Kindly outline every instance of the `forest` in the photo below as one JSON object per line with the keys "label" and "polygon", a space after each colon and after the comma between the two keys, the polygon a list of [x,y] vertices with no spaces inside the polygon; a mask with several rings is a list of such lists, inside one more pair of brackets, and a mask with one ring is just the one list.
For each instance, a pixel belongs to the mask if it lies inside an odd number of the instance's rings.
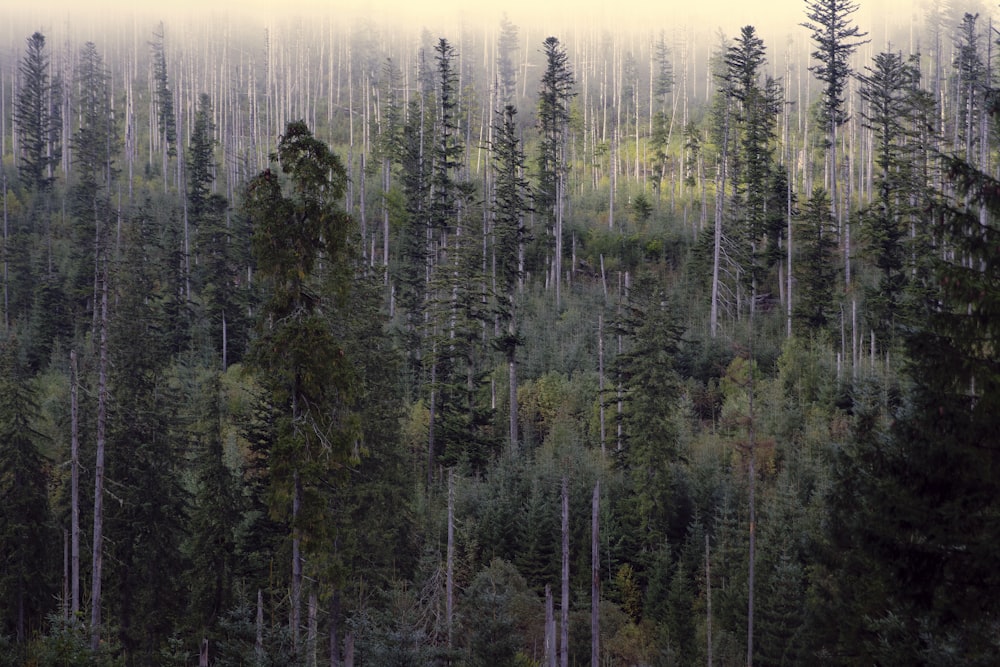
{"label": "forest", "polygon": [[803,0],[786,40],[748,24],[731,33],[709,27],[521,24],[498,9],[485,25],[397,25],[335,15],[209,20],[103,16],[77,21],[0,9],[0,175],[3,199],[0,391],[0,666],[467,665],[471,666],[1000,665],[1000,75],[992,69],[1000,39],[984,5],[945,0],[922,3],[909,27],[866,26],[854,0]]}

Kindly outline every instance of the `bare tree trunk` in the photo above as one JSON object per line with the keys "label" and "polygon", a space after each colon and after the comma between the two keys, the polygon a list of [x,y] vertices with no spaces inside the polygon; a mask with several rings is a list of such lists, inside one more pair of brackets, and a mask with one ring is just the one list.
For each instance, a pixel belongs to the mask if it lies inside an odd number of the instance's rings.
{"label": "bare tree trunk", "polygon": [[713,254],[713,266],[710,313],[710,331],[713,338],[717,336],[718,324],[720,267],[721,257],[722,231],[726,182],[726,175],[728,167],[729,121],[729,104],[727,100],[724,124],[722,154],[717,177],[717,184]]}
{"label": "bare tree trunk", "polygon": [[[518,412],[519,408],[517,395],[518,387],[516,349],[512,344],[508,359],[509,391],[509,435],[511,452],[515,452],[518,447]],[[516,333],[517,329],[516,315],[513,307],[508,325],[508,334],[513,337]]]}
{"label": "bare tree trunk", "polygon": [[303,573],[302,569],[301,546],[301,535],[296,523],[301,509],[302,489],[299,471],[295,470],[293,474],[292,519],[292,570],[291,591],[290,626],[293,655],[299,656],[300,641],[301,601]]}
{"label": "bare tree trunk", "polygon": [[753,317],[751,312],[750,329],[749,397],[749,413],[748,454],[749,458],[748,469],[749,534],[748,553],[748,611],[747,634],[747,667],[752,667],[753,663],[755,594],[755,560],[756,538],[756,502],[755,437],[754,390]]}
{"label": "bare tree trunk", "polygon": [[353,633],[348,633],[345,639],[345,652],[344,667],[354,667],[354,638]]}
{"label": "bare tree trunk", "polygon": [[546,667],[556,667],[557,661],[557,653],[555,623],[554,612],[554,602],[550,584],[546,584],[545,589],[545,664]]}
{"label": "bare tree trunk", "polygon": [[340,619],[340,590],[334,590],[331,601],[329,635],[329,645],[330,667],[340,667],[339,625]]}
{"label": "bare tree trunk", "polygon": [[600,486],[599,479],[594,488],[592,502],[592,538],[591,542],[592,558],[591,615],[591,667],[600,667],[600,567],[599,530]]}
{"label": "bare tree trunk", "polygon": [[93,535],[91,613],[91,650],[96,652],[100,644],[101,620],[101,594],[103,554],[103,496],[106,420],[107,412],[107,377],[108,351],[107,347],[108,327],[108,279],[107,266],[105,261],[101,292],[98,397],[98,405],[96,443]]}
{"label": "bare tree trunk", "polygon": [[306,658],[306,663],[308,667],[316,667],[317,663],[318,625],[317,615],[318,611],[318,604],[317,597],[314,591],[310,593],[308,603],[308,616]]}
{"label": "bare tree trunk", "polygon": [[453,645],[453,607],[454,585],[454,554],[455,550],[454,537],[454,479],[453,470],[449,470],[448,491],[447,526],[446,583],[446,621],[448,637],[448,648],[451,649]]}
{"label": "bare tree trunk", "polygon": [[75,350],[71,350],[70,355],[71,377],[70,381],[71,397],[71,539],[70,610],[74,620],[80,610],[79,570],[80,566],[80,518],[79,495],[79,474],[80,470],[79,459],[78,400],[78,382],[77,359]]}
{"label": "bare tree trunk", "polygon": [[[9,329],[9,291],[8,268],[8,254],[7,250],[8,242],[8,218],[7,195],[7,183],[6,174],[2,173],[3,203],[3,274],[4,296],[4,318],[3,322],[5,331]],[[2,91],[0,91],[0,97],[2,97]]]}
{"label": "bare tree trunk", "polygon": [[[600,442],[602,458],[606,457],[606,427],[605,414],[604,391],[605,384],[604,367],[604,347],[603,324],[603,313],[599,313],[598,318],[598,355],[599,387],[599,410]],[[603,276],[603,254],[601,258]]]}
{"label": "bare tree trunk", "polygon": [[258,664],[262,664],[264,656],[263,633],[264,617],[262,591],[258,588],[257,595],[257,601],[255,635],[255,656]]}
{"label": "bare tree trunk", "polygon": [[710,546],[709,537],[706,533],[705,538],[705,565],[706,587],[706,639],[707,667],[713,667],[712,615],[711,569],[710,562]]}
{"label": "bare tree trunk", "polygon": [[561,571],[561,617],[560,640],[560,667],[568,667],[569,659],[569,599],[570,595],[569,588],[569,514],[568,477],[564,476],[562,480],[562,548]]}

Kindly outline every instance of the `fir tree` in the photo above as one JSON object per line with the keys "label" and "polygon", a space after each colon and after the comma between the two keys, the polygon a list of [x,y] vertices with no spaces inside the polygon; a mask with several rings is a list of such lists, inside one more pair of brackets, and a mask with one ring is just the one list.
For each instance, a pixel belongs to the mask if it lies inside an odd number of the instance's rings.
{"label": "fir tree", "polygon": [[31,382],[19,357],[17,339],[0,339],[0,560],[3,564],[0,574],[0,634],[12,634],[18,643],[27,642],[30,633],[41,628],[43,618],[52,605],[48,570],[50,563],[49,551],[53,538],[47,493],[48,478],[45,462],[38,450],[39,435],[34,424],[37,408]]}

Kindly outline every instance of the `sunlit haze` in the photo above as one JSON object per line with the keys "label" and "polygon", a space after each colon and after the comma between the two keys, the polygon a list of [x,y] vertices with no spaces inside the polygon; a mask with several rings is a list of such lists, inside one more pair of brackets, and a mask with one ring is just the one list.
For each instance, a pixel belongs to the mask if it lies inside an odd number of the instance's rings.
{"label": "sunlit haze", "polygon": [[[43,0],[26,4],[18,12],[28,18],[98,18],[152,16],[168,20],[173,18],[224,15],[232,19],[271,20],[295,16],[351,19],[366,18],[378,23],[402,23],[413,28],[444,29],[456,24],[484,23],[494,24],[504,13],[516,24],[538,28],[579,28],[597,26],[612,28],[670,29],[683,26],[722,30],[725,34],[734,34],[743,24],[783,32],[795,30],[803,19],[805,0],[783,0],[752,3],[744,0],[676,0],[661,2],[609,2],[605,0],[508,0],[499,4],[465,0],[435,0],[431,2],[411,2],[400,0],[177,0],[167,3],[136,2],[128,0]],[[923,2],[903,0],[860,0],[858,18],[862,25],[866,20],[895,23],[901,29],[920,13]]]}

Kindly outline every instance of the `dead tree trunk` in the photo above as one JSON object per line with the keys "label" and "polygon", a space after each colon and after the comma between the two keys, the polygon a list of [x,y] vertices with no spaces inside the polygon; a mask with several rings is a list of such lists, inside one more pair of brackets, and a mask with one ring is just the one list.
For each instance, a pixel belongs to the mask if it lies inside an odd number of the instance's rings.
{"label": "dead tree trunk", "polygon": [[74,620],[80,610],[80,591],[79,587],[80,545],[79,470],[78,392],[77,361],[76,351],[72,350],[70,354],[71,368],[71,377],[70,381],[71,389],[71,517],[70,600],[70,610]]}
{"label": "dead tree trunk", "polygon": [[561,594],[560,658],[560,667],[568,667],[569,657],[569,516],[568,477],[563,476],[562,481],[562,523]]}
{"label": "dead tree trunk", "polygon": [[600,667],[600,615],[599,611],[600,599],[600,564],[599,531],[600,485],[599,479],[594,488],[592,502],[592,538],[591,543],[592,557],[591,616],[591,667]]}
{"label": "dead tree trunk", "polygon": [[91,614],[91,650],[97,651],[100,644],[101,620],[101,606],[103,518],[103,499],[106,417],[107,413],[108,315],[108,276],[106,263],[102,283],[99,346],[98,412],[97,419],[93,535]]}

